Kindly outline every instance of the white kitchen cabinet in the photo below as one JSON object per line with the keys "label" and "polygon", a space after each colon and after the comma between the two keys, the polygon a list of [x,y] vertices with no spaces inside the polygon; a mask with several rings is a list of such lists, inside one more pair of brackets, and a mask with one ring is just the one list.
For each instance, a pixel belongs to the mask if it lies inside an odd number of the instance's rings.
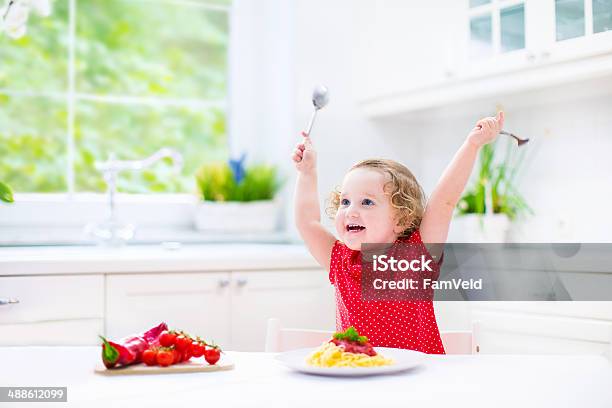
{"label": "white kitchen cabinet", "polygon": [[230,343],[230,336],[230,272],[215,272],[213,273],[171,273],[149,274],[129,274],[107,275],[106,280],[106,332],[108,337],[117,339],[127,335],[140,332],[164,321],[172,328],[184,330],[189,333],[205,336],[206,340],[214,340],[222,346]]}
{"label": "white kitchen cabinet", "polygon": [[547,30],[542,33],[540,55],[544,63],[554,64],[612,53],[612,0],[561,0],[554,1],[543,1],[543,13]]}
{"label": "white kitchen cabinet", "polygon": [[260,351],[264,350],[267,319],[273,317],[279,318],[285,327],[309,328],[314,329],[335,330],[335,304],[334,289],[329,281],[327,273],[322,270],[287,270],[270,272],[233,272],[232,287],[232,349],[242,351]]}
{"label": "white kitchen cabinet", "polygon": [[[456,61],[459,78],[475,78],[487,75],[498,74],[528,67],[536,61],[535,49],[539,46],[539,34],[543,29],[541,19],[541,7],[544,1],[514,0],[504,1],[494,0],[484,4],[467,8],[467,15],[457,34],[462,40],[459,54],[461,58]],[[466,16],[465,10],[461,15]]]}
{"label": "white kitchen cabinet", "polygon": [[[391,116],[470,102],[471,111],[486,107],[493,113],[497,105],[512,101],[507,96],[534,93],[526,99],[534,101],[542,97],[535,94],[538,90],[555,88],[571,83],[586,83],[584,93],[601,93],[612,76],[612,0],[433,0],[428,2],[406,2],[388,1],[360,4],[355,32],[359,44],[355,52],[356,91],[363,109],[369,117]],[[475,101],[483,102],[481,106],[473,105]]]}
{"label": "white kitchen cabinet", "polygon": [[300,327],[325,328],[333,329],[335,325],[335,309],[333,288],[323,270],[298,270],[143,274],[129,274],[107,275],[106,280],[106,333],[111,338],[118,338],[141,331],[164,320],[173,328],[182,329],[190,333],[203,336],[207,341],[214,341],[226,349],[242,351],[263,351],[267,318],[279,317],[288,325]]}
{"label": "white kitchen cabinet", "polygon": [[[459,57],[454,53],[460,48],[459,39],[456,35],[460,22],[456,17],[464,10],[460,1],[431,0],[427,1],[381,0],[363,0],[355,4],[353,10],[355,21],[354,29],[355,45],[354,51],[355,91],[362,101],[374,103],[379,100],[453,79],[456,72],[454,61]],[[455,44],[455,47],[445,47],[448,43]]]}
{"label": "white kitchen cabinet", "polygon": [[480,344],[482,353],[505,354],[601,354],[609,350],[612,332],[612,307],[609,302],[504,302],[470,302],[472,319],[480,322]]}
{"label": "white kitchen cabinet", "polygon": [[467,23],[461,26],[467,31],[459,34],[467,37],[468,46],[464,48],[463,55],[464,60],[458,63],[463,67],[462,77],[470,78],[502,73],[515,70],[535,68],[612,52],[612,2],[608,0],[493,0],[485,4],[467,8]]}
{"label": "white kitchen cabinet", "polygon": [[104,305],[104,281],[102,275],[82,276],[74,275],[72,276],[38,276],[16,277],[0,277],[0,298],[13,300],[19,302],[0,305],[0,345],[93,345],[98,343],[97,335],[103,333]]}

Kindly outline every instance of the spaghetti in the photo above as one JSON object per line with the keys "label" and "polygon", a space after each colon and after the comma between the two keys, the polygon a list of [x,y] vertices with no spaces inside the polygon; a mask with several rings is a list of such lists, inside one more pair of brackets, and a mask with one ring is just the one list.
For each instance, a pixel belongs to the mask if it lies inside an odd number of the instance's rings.
{"label": "spaghetti", "polygon": [[385,357],[375,352],[364,336],[359,336],[354,328],[352,326],[343,333],[336,333],[333,339],[328,342],[324,343],[310,354],[306,359],[307,364],[318,367],[371,367],[391,365],[394,364],[393,360]]}

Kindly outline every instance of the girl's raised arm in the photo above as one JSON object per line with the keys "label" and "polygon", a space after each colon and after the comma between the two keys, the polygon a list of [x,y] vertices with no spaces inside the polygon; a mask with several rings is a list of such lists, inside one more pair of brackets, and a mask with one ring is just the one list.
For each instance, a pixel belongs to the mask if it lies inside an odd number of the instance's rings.
{"label": "girl's raised arm", "polygon": [[495,140],[503,125],[504,119],[504,112],[499,112],[496,117],[489,117],[479,120],[455,155],[443,174],[431,195],[428,201],[423,218],[421,222],[420,231],[423,242],[434,244],[438,243],[442,244],[446,242],[450,223],[454,209],[457,204],[466,185],[481,147]]}
{"label": "girl's raised arm", "polygon": [[294,199],[294,212],[296,226],[308,249],[319,264],[327,270],[330,268],[331,252],[336,239],[321,223],[317,183],[316,160],[316,152],[308,135],[302,132],[304,138],[302,143],[299,143],[293,153],[292,158],[298,171]]}

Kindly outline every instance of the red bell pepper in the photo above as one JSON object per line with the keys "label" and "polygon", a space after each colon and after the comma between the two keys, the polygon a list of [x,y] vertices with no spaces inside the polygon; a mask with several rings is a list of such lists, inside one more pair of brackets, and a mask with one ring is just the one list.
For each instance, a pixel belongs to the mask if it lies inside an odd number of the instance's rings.
{"label": "red bell pepper", "polygon": [[108,369],[117,366],[125,366],[138,363],[142,361],[142,353],[151,346],[158,346],[161,333],[168,328],[166,324],[162,322],[158,326],[154,327],[140,335],[133,336],[129,336],[119,341],[118,343],[110,341],[100,335],[103,342],[102,347],[102,359],[104,364]]}

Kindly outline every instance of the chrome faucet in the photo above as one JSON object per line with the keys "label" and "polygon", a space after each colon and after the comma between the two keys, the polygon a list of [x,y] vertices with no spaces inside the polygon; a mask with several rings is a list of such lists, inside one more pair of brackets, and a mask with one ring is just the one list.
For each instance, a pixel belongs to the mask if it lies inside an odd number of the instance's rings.
{"label": "chrome faucet", "polygon": [[115,208],[115,198],[117,191],[117,179],[119,172],[128,170],[135,171],[142,170],[151,166],[158,161],[167,157],[172,159],[174,171],[179,172],[183,165],[183,159],[180,153],[172,149],[166,148],[162,148],[147,158],[140,160],[129,160],[127,161],[117,160],[115,153],[110,153],[107,162],[95,162],[95,168],[103,173],[104,179],[107,185],[107,194],[108,210],[107,217],[104,221],[97,223],[90,223],[84,228],[87,235],[95,239],[101,244],[109,246],[121,246],[134,237],[135,229],[133,224],[123,222],[117,218]]}

